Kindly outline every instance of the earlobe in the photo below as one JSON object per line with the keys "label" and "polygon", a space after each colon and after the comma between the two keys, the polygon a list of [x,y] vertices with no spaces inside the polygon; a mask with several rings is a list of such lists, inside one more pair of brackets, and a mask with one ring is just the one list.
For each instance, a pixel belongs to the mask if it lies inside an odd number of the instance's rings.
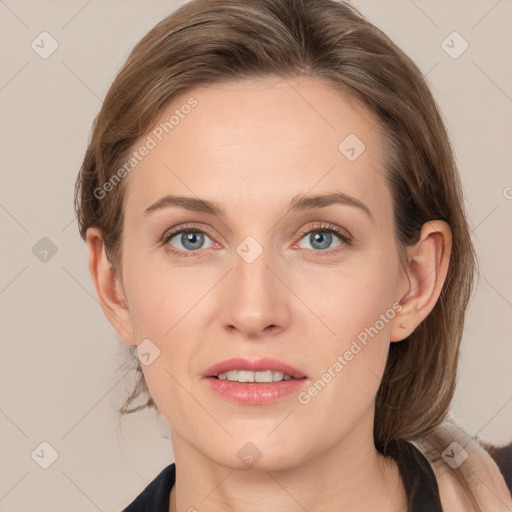
{"label": "earlobe", "polygon": [[399,302],[402,308],[395,318],[391,327],[391,341],[400,341],[408,337],[433,309],[440,295],[447,275],[452,244],[451,229],[446,222],[438,220],[425,223],[422,228],[419,241],[413,246],[408,248],[408,263],[406,271],[409,281],[409,289],[403,297],[399,298]]}
{"label": "earlobe", "polygon": [[109,321],[126,344],[135,345],[132,326],[128,308],[122,287],[121,281],[119,276],[112,266],[106,254],[104,246],[102,232],[97,228],[88,228],[86,238],[89,255],[89,268],[97,293],[103,311]]}

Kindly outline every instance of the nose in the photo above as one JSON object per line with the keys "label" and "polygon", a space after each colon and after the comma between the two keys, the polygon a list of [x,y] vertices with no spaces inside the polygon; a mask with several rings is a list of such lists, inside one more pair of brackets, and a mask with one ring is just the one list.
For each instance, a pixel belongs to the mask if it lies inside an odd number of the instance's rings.
{"label": "nose", "polygon": [[234,256],[234,267],[226,278],[222,291],[220,319],[225,329],[239,334],[247,338],[257,339],[276,334],[288,328],[290,317],[289,296],[290,292],[286,286],[283,271],[271,262],[264,251],[255,261],[249,263],[237,255]]}

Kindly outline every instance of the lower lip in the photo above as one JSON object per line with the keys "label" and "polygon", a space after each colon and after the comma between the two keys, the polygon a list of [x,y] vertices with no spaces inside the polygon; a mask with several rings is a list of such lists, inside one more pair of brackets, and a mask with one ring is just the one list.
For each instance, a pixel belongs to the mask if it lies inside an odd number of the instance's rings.
{"label": "lower lip", "polygon": [[226,379],[220,379],[213,377],[204,379],[211,389],[223,397],[236,403],[250,405],[260,405],[273,403],[284,397],[294,393],[299,393],[308,379],[305,378],[279,381],[270,383],[242,383],[229,381]]}

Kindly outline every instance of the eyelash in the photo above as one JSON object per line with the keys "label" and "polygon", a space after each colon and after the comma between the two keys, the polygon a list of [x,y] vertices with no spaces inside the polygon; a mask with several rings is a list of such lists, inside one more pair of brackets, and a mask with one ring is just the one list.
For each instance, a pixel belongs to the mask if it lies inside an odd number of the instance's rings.
{"label": "eyelash", "polygon": [[[334,225],[326,223],[319,223],[306,229],[301,230],[298,235],[298,242],[306,235],[315,232],[326,232],[335,234],[340,238],[342,246],[333,249],[321,250],[308,250],[308,252],[316,253],[315,256],[330,255],[343,249],[343,246],[350,246],[352,243],[352,237],[346,231],[341,229]],[[162,245],[165,245],[166,251],[175,255],[188,257],[195,256],[201,252],[201,248],[195,251],[182,251],[171,247],[169,241],[178,234],[185,233],[201,233],[207,236],[213,240],[207,231],[192,224],[186,224],[164,234],[162,238]]]}

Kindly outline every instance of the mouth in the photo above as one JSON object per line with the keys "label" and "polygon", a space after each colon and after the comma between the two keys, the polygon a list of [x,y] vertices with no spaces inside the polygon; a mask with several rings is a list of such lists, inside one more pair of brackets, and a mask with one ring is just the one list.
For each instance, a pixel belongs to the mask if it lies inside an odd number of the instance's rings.
{"label": "mouth", "polygon": [[247,383],[268,383],[295,380],[305,379],[306,375],[292,366],[280,360],[271,358],[263,358],[252,361],[242,358],[234,358],[226,360],[211,367],[203,373],[203,378],[212,378],[234,382]]}
{"label": "mouth", "polygon": [[290,365],[276,359],[264,358],[254,361],[247,360],[242,358],[235,358],[217,364],[208,369],[202,376],[203,380],[210,390],[223,399],[236,404],[254,406],[269,405],[296,395],[308,385],[309,379],[304,373]]}
{"label": "mouth", "polygon": [[226,380],[233,382],[254,383],[267,383],[285,381],[295,379],[291,376],[282,372],[267,370],[254,372],[245,370],[231,370],[229,371],[220,373],[219,375],[212,377],[217,379]]}

